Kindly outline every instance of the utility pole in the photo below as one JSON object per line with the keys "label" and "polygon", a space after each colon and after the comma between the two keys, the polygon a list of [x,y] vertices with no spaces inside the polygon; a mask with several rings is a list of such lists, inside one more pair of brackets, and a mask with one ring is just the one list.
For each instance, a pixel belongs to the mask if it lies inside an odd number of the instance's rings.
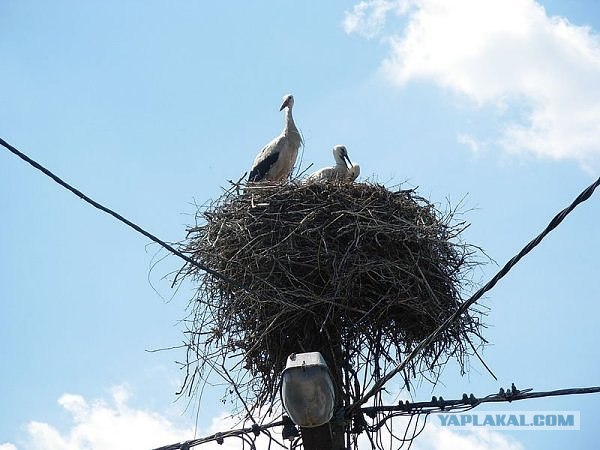
{"label": "utility pole", "polygon": [[345,450],[345,430],[346,426],[343,415],[344,401],[344,383],[342,367],[342,363],[345,359],[343,352],[340,338],[337,334],[332,336],[331,332],[328,334],[329,340],[322,339],[320,343],[320,349],[328,365],[333,383],[335,395],[335,401],[334,414],[332,418],[329,422],[318,427],[300,427],[303,445],[305,450]]}
{"label": "utility pole", "polygon": [[337,417],[335,414],[331,421],[321,426],[312,428],[300,427],[303,444],[305,450],[343,450],[345,447],[345,424],[342,418]]}

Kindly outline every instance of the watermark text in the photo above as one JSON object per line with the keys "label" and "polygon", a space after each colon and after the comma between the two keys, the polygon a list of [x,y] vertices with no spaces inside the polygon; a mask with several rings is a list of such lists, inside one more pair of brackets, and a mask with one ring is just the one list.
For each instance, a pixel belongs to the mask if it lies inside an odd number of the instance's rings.
{"label": "watermark text", "polygon": [[440,422],[441,426],[459,429],[463,428],[484,427],[489,427],[498,430],[580,430],[580,415],[579,411],[517,411],[513,412],[503,411],[482,411],[473,413],[436,414]]}

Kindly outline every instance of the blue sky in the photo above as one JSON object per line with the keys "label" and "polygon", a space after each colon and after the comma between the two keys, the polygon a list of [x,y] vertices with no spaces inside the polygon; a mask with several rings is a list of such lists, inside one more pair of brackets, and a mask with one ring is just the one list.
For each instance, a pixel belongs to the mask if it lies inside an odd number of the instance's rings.
{"label": "blue sky", "polygon": [[[248,169],[258,150],[281,130],[280,98],[289,91],[295,94],[294,116],[306,142],[302,164],[330,165],[332,145],[346,144],[352,160],[361,164],[361,178],[415,187],[433,202],[456,204],[465,197],[466,219],[473,224],[463,235],[502,265],[546,225],[549,220],[600,174],[600,7],[594,0],[544,1],[518,0],[485,2],[426,0],[304,3],[266,0],[257,2],[115,1],[0,2],[0,136],[91,196],[166,240],[180,241],[198,203],[217,197],[222,187]],[[181,351],[150,353],[146,350],[179,344],[183,337],[177,320],[183,319],[191,285],[174,294],[163,276],[181,264],[174,256],[155,263],[164,253],[144,238],[86,204],[5,151],[0,153],[0,274],[0,342],[1,370],[0,450],[85,448],[146,448],[186,439],[193,435],[194,416],[174,394],[183,378],[174,361],[185,357]],[[489,308],[487,336],[491,343],[483,355],[500,380],[496,383],[474,359],[469,375],[462,377],[449,365],[434,393],[453,398],[465,391],[485,395],[511,383],[540,390],[598,385],[600,372],[596,346],[598,305],[598,199],[594,197],[579,208],[480,303]],[[593,448],[599,396],[534,400],[501,407],[509,410],[581,410],[581,432],[500,432],[484,436],[466,433],[450,436],[433,429],[416,449],[447,449],[459,442],[465,448]],[[198,418],[201,432],[224,427],[219,387],[204,397]],[[423,385],[416,394],[420,400],[431,397],[431,386]],[[491,263],[478,276],[484,281],[498,269]]]}

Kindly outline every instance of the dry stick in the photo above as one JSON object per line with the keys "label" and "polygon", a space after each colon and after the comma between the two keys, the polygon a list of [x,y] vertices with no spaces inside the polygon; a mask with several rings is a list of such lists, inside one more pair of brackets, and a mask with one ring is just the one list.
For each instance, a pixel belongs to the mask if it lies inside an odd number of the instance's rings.
{"label": "dry stick", "polygon": [[250,292],[248,288],[228,277],[199,263],[140,227],[119,214],[95,201],[57,176],[53,173],[2,139],[0,137],[0,144],[8,150],[23,160],[52,179],[57,183],[71,192],[81,199],[98,209],[110,215],[161,246],[173,254],[179,257],[195,267],[223,280],[231,285]]}
{"label": "dry stick", "polygon": [[488,291],[492,289],[498,281],[502,278],[527,254],[532,250],[554,229],[560,224],[573,209],[583,202],[590,198],[594,191],[600,184],[600,176],[596,181],[586,188],[568,207],[564,209],[553,218],[545,229],[535,238],[526,245],[519,253],[506,263],[504,267],[485,285],[480,289],[468,300],[462,303],[460,307],[426,338],[418,344],[403,362],[399,364],[391,371],[375,383],[372,389],[368,392],[356,403],[349,409],[350,414],[370,399],[374,395],[381,390],[388,381],[403,370],[422,350],[430,344],[453,322]]}
{"label": "dry stick", "polygon": [[470,338],[468,336],[466,332],[462,332],[466,340],[471,347],[475,355],[491,376],[497,381],[498,379],[496,376],[480,355]]}
{"label": "dry stick", "polygon": [[237,384],[231,377],[229,374],[229,372],[223,363],[221,363],[221,367],[225,376],[223,377],[228,380],[235,391],[239,399],[242,403],[246,411],[247,417],[251,420],[253,424],[257,424],[253,417],[251,412],[243,398],[238,389]]}

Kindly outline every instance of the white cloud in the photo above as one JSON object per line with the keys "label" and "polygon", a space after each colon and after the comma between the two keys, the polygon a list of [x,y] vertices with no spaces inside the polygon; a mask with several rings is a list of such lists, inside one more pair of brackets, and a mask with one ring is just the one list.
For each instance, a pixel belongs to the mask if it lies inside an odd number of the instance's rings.
{"label": "white cloud", "polygon": [[13,444],[7,443],[3,444],[0,444],[0,450],[17,450],[17,446],[16,448]]}
{"label": "white cloud", "polygon": [[[36,421],[29,423],[26,428],[27,435],[22,440],[23,444],[18,447],[10,443],[0,444],[0,450],[146,450],[195,438],[193,427],[186,428],[178,427],[158,413],[132,408],[127,403],[130,394],[124,387],[113,388],[111,401],[99,400],[88,401],[80,395],[66,394],[60,397],[59,404],[72,417],[72,425],[63,433],[50,424]],[[512,438],[497,432],[486,430],[463,431],[457,432],[439,426],[434,419],[430,418],[425,430],[414,442],[412,447],[416,450],[452,450],[459,448],[466,450],[522,450],[522,445]],[[198,432],[198,436],[206,436],[221,431],[239,428],[240,424],[236,420],[225,414],[215,415],[209,427]],[[235,438],[226,438],[222,446],[213,441],[197,448],[206,450],[233,450],[241,448],[241,441]],[[396,434],[402,435],[404,428],[409,425],[406,418],[395,418],[392,425]],[[262,450],[269,448],[267,439],[261,435],[257,440],[257,449]],[[370,443],[364,434],[359,437],[359,445],[361,449],[371,449]],[[275,429],[272,434],[280,441],[280,429]],[[382,436],[383,442],[389,442],[389,435]]]}
{"label": "white cloud", "polygon": [[415,441],[414,450],[452,450],[456,449],[467,450],[523,450],[523,445],[511,437],[502,433],[479,429],[478,430],[462,432],[454,432],[431,423],[427,431]]}
{"label": "white cloud", "polygon": [[382,31],[386,20],[386,17],[390,11],[395,11],[401,14],[405,13],[410,3],[404,0],[372,0],[370,1],[362,1],[354,6],[352,12],[347,12],[343,22],[343,26],[346,33],[358,33],[368,38],[374,37]]}
{"label": "white cloud", "polygon": [[[144,450],[188,439],[193,437],[193,428],[179,428],[159,414],[131,408],[127,405],[128,393],[124,387],[113,388],[111,401],[97,400],[89,402],[80,395],[64,394],[58,401],[62,408],[69,413],[72,419],[72,426],[67,432],[63,433],[48,423],[33,421],[27,424],[26,429],[27,434],[23,440],[24,444],[18,447],[19,450],[123,450]],[[3,444],[8,447],[0,446],[0,450],[18,450],[13,444]]]}
{"label": "white cloud", "polygon": [[491,106],[497,108],[499,113],[510,111],[511,106],[523,111],[521,117],[515,118],[505,113],[505,122],[497,141],[507,152],[528,154],[551,159],[575,159],[583,165],[594,166],[600,159],[600,36],[588,27],[576,26],[562,17],[549,17],[541,5],[532,0],[408,0],[393,1],[378,0],[358,3],[346,16],[344,22],[346,31],[360,33],[370,36],[382,31],[387,16],[393,12],[406,18],[406,24],[400,32],[383,36],[391,51],[382,65],[383,72],[397,85],[402,86],[413,80],[426,80],[469,99],[477,106]]}
{"label": "white cloud", "polygon": [[[425,429],[414,441],[411,447],[414,450],[453,450],[457,449],[466,450],[523,450],[523,445],[509,435],[500,432],[475,428],[463,431],[453,431],[439,425],[434,416],[428,419]],[[410,431],[406,437],[410,437],[415,425],[409,422],[407,418],[394,418],[391,423],[395,436],[404,436],[404,431],[408,425]],[[359,447],[366,450],[371,448],[367,436],[361,435],[359,439]],[[384,426],[382,430],[381,442],[390,442],[390,435]],[[390,447],[397,448],[401,443],[397,442]],[[417,425],[417,432],[422,425]]]}
{"label": "white cloud", "polygon": [[457,133],[457,141],[462,144],[467,146],[474,154],[479,153],[483,149],[484,145],[477,139],[471,135],[467,133]]}

